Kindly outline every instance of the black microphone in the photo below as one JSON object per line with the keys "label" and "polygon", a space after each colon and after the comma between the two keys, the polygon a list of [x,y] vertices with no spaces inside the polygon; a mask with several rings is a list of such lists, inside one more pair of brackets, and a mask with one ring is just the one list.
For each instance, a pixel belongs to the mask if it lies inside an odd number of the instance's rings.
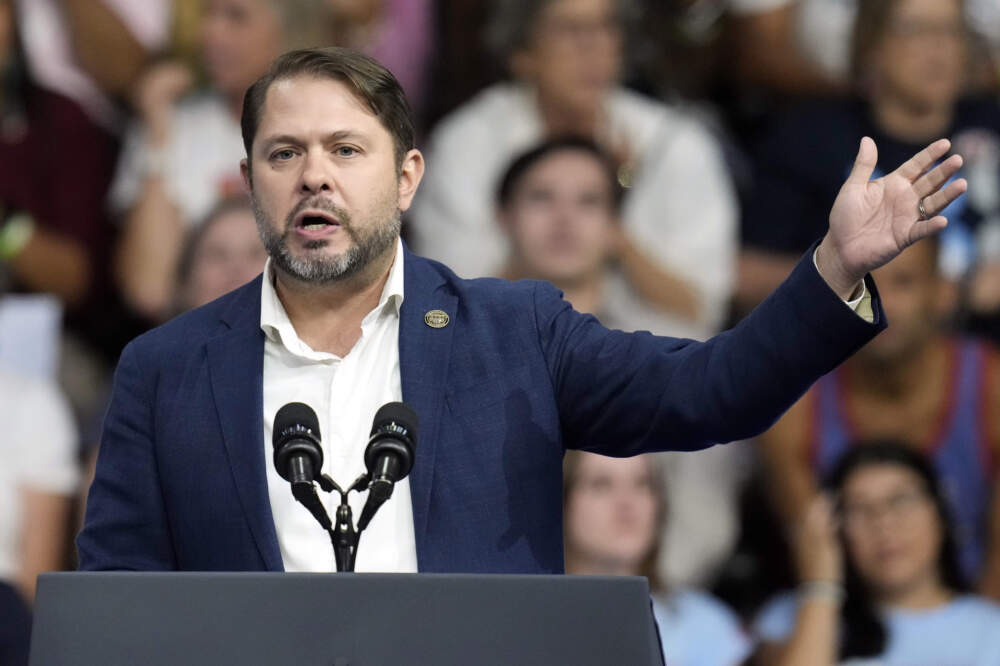
{"label": "black microphone", "polygon": [[317,417],[313,409],[304,403],[292,402],[281,407],[275,416],[273,427],[274,464],[280,476],[290,482],[294,497],[307,508],[328,531],[332,524],[317,494],[313,483],[321,474],[323,455],[320,443],[320,431]]}
{"label": "black microphone", "polygon": [[382,406],[375,415],[370,439],[365,452],[365,463],[370,477],[369,494],[359,520],[358,531],[365,529],[379,507],[391,497],[395,483],[406,477],[412,469],[417,436],[418,416],[410,407],[400,402],[392,402]]}

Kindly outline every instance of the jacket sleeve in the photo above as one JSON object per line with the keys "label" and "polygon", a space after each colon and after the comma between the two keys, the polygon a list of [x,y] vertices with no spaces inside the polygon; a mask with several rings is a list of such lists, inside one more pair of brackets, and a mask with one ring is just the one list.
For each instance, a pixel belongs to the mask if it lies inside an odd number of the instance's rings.
{"label": "jacket sleeve", "polygon": [[541,344],[555,391],[566,446],[617,456],[628,456],[654,450],[694,450],[718,443],[748,438],[765,430],[819,378],[836,367],[887,325],[873,281],[866,278],[871,293],[875,321],[869,324],[852,311],[825,283],[812,264],[812,248],[780,287],[741,323],[705,342],[658,337],[642,332],[631,334],[605,329],[593,317],[575,312],[552,287],[536,286],[535,308]]}
{"label": "jacket sleeve", "polygon": [[124,349],[116,371],[111,402],[105,418],[96,475],[89,492],[84,527],[77,539],[80,570],[170,570],[176,568],[171,536],[159,482],[154,441],[153,385],[156,377],[146,373],[140,365],[140,353],[134,341]]}

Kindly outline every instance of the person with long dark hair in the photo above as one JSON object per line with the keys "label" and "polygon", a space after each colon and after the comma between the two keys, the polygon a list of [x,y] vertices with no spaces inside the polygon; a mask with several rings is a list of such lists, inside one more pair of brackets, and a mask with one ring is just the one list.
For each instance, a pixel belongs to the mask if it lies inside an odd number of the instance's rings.
{"label": "person with long dark hair", "polygon": [[797,594],[784,594],[766,605],[755,626],[762,643],[758,655],[761,664],[819,666],[870,659],[879,664],[907,666],[954,664],[987,666],[1000,663],[1000,606],[968,592],[959,564],[948,505],[931,463],[914,448],[895,442],[874,442],[852,447],[831,473],[825,493],[810,506],[794,538],[794,548],[801,581]]}

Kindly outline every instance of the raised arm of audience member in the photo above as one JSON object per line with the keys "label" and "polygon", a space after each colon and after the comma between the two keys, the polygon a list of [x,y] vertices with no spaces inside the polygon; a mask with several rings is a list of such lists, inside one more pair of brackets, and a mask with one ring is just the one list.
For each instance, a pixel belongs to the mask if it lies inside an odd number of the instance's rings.
{"label": "raised arm of audience member", "polygon": [[837,530],[830,498],[818,494],[809,502],[802,518],[792,533],[792,546],[802,590],[796,612],[794,633],[783,645],[763,643],[758,656],[763,666],[832,666],[837,662],[841,595],[843,587],[843,568],[841,548],[837,536]]}
{"label": "raised arm of audience member", "polygon": [[803,55],[796,39],[796,14],[799,4],[794,0],[787,0],[776,5],[759,9],[741,8],[737,2],[733,12],[734,39],[737,50],[736,62],[739,75],[745,83],[782,93],[797,95],[819,95],[840,94],[848,92],[846,82],[833,77]]}
{"label": "raised arm of audience member", "polygon": [[143,165],[142,182],[138,197],[127,213],[116,254],[115,272],[119,286],[127,302],[138,312],[152,319],[162,318],[170,307],[175,281],[174,273],[187,228],[182,219],[180,211],[167,192],[164,177],[163,153],[171,135],[175,104],[192,83],[192,75],[186,67],[176,62],[164,62],[153,66],[140,80],[135,97],[135,102],[145,130],[143,138],[148,163]]}
{"label": "raised arm of audience member", "polygon": [[617,234],[617,257],[620,266],[627,280],[645,301],[668,313],[693,321],[700,321],[704,315],[696,289],[689,281],[671,272],[648,256],[629,236],[619,224],[616,228]]}
{"label": "raised arm of audience member", "polygon": [[[59,0],[65,17],[74,52],[81,67],[101,88],[111,95],[123,98],[127,96],[145,66],[150,54],[144,45],[129,29],[118,14],[104,2],[92,0]],[[149,10],[156,12],[165,12],[166,8],[157,7]]]}

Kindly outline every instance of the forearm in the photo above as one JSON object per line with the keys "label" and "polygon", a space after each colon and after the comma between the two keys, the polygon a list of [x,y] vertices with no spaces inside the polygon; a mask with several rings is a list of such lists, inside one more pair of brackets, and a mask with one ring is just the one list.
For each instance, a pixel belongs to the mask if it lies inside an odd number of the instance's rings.
{"label": "forearm", "polygon": [[152,175],[146,181],[139,199],[129,214],[116,252],[115,271],[120,288],[130,306],[143,315],[155,319],[164,317],[172,301],[176,275],[176,263],[183,244],[185,231],[179,212],[167,195],[162,179]]}
{"label": "forearm", "polygon": [[832,666],[836,663],[839,619],[839,606],[830,599],[814,596],[808,596],[802,599],[797,612],[795,630],[789,641],[777,651],[775,658],[771,663],[775,666]]}
{"label": "forearm", "polygon": [[619,250],[620,265],[627,279],[643,299],[663,311],[681,316],[686,319],[697,322],[703,316],[695,287],[682,278],[670,272],[654,262],[623,234]]}
{"label": "forearm", "polygon": [[113,95],[125,97],[143,69],[149,55],[146,50],[114,12],[102,2],[93,0],[62,0],[62,5],[71,37],[74,51],[84,70],[105,90]]}
{"label": "forearm", "polygon": [[847,91],[846,84],[830,76],[804,57],[794,39],[794,6],[789,6],[739,18],[735,21],[739,57],[737,61],[739,74],[743,81],[752,85],[759,85],[782,92],[801,95],[841,94]]}
{"label": "forearm", "polygon": [[8,263],[11,273],[19,285],[31,291],[52,293],[70,308],[81,304],[89,292],[92,272],[91,260],[85,248],[79,243],[61,234],[43,229],[36,226],[26,244]]}
{"label": "forearm", "polygon": [[22,493],[22,504],[25,508],[21,544],[21,559],[22,565],[18,575],[17,586],[29,603],[33,600],[38,575],[43,572],[63,569],[65,562],[66,536],[70,503],[67,497],[25,489]]}

